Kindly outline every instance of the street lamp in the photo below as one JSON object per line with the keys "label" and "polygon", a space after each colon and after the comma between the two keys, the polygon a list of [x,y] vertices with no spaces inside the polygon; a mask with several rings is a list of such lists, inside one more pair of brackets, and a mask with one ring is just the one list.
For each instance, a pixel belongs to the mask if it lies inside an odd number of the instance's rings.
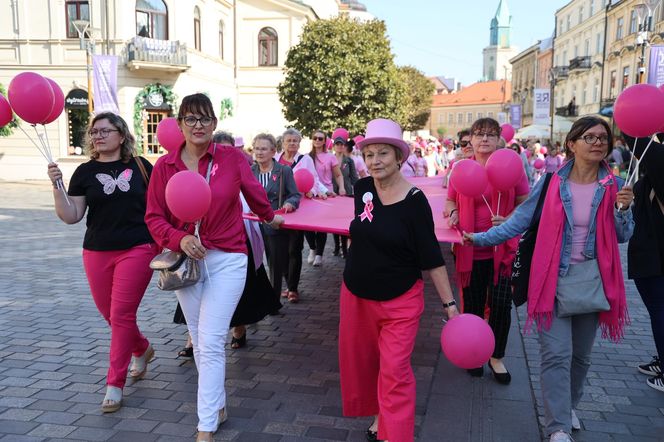
{"label": "street lamp", "polygon": [[662,0],[645,0],[643,4],[639,4],[634,7],[637,17],[639,30],[636,43],[641,47],[641,50],[639,60],[637,83],[643,83],[645,79],[645,51],[646,47],[649,43],[649,32],[651,31],[652,17],[654,11],[661,1]]}
{"label": "street lamp", "polygon": [[555,106],[554,97],[555,87],[559,74],[555,67],[549,69],[550,94],[549,100],[550,102],[550,134],[549,134],[551,142],[553,143],[554,126]]}
{"label": "street lamp", "polygon": [[92,89],[91,66],[91,56],[94,49],[94,42],[90,37],[88,32],[88,36],[86,39],[86,31],[91,30],[89,21],[81,19],[79,20],[73,20],[72,23],[76,30],[79,36],[80,49],[86,51],[86,65],[87,77],[88,99],[88,111],[91,116],[93,112],[93,96]]}

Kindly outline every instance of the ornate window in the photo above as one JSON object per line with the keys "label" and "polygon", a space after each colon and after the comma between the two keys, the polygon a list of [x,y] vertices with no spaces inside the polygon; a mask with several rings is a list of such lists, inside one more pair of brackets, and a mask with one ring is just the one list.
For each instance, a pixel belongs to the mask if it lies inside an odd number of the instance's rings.
{"label": "ornate window", "polygon": [[168,40],[168,13],[167,8],[163,0],[136,0],[136,35],[142,37],[164,40]]}
{"label": "ornate window", "polygon": [[273,28],[268,27],[261,29],[258,35],[258,66],[277,66],[278,62],[278,36],[276,31]]}
{"label": "ornate window", "polygon": [[200,9],[196,6],[194,9],[194,48],[199,51],[201,50],[201,20]]}
{"label": "ornate window", "polygon": [[78,20],[85,20],[90,21],[89,4],[88,0],[67,0],[65,4],[66,10],[67,38],[80,38],[73,24],[73,21]]}

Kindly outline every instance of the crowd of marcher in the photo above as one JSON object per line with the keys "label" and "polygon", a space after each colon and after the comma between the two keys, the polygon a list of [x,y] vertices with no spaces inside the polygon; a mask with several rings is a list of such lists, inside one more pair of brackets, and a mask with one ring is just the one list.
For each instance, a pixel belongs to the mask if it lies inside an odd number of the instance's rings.
{"label": "crowd of marcher", "polygon": [[[370,121],[362,134],[352,135],[344,128],[307,134],[312,143],[310,152],[301,151],[302,134],[292,127],[278,137],[264,132],[255,136],[248,149],[229,133],[215,132],[217,121],[212,103],[204,93],[183,98],[177,118],[185,141],[153,164],[136,154],[134,139],[122,117],[106,112],[92,118],[87,132],[89,161],[78,167],[71,178],[67,198],[54,184],[63,176],[55,162],[48,165],[57,215],[67,224],[77,223],[87,214],[82,258],[94,302],[111,329],[107,390],[100,408],[108,414],[121,408],[126,375],[138,380],[145,376],[156,353],[137,325],[137,310],[151,278],[150,261],[165,248],[205,264],[197,283],[177,290],[177,322],[186,323],[190,339],[180,355],[193,357],[198,368],[197,441],[209,441],[227,418],[225,380],[226,342],[230,328],[232,350],[247,346],[246,326],[278,313],[283,299],[293,304],[307,299],[298,288],[304,252],[310,265],[321,267],[328,233],[281,229],[284,217],[307,198],[354,197],[354,217],[349,222],[350,238],[334,234],[334,255],[346,258],[340,288],[339,362],[343,411],[345,416],[374,416],[366,439],[405,442],[414,440],[415,412],[415,380],[410,362],[424,304],[423,272],[427,272],[441,300],[444,314],[449,320],[462,312],[486,318],[495,336],[495,350],[486,364],[496,382],[509,385],[512,377],[504,361],[512,311],[512,266],[521,235],[539,221],[528,284],[527,315],[539,334],[546,435],[553,441],[568,441],[581,424],[574,413],[582,394],[597,328],[610,340],[619,341],[629,323],[618,244],[628,242],[628,275],[634,280],[651,317],[657,356],[636,368],[649,376],[647,385],[664,392],[660,361],[664,354],[664,180],[664,145],[615,136],[601,117],[581,117],[575,122],[562,145],[533,140],[505,145],[498,122],[487,117],[476,121],[453,140],[415,139],[407,143],[397,122],[381,119]],[[524,174],[511,190],[499,191],[489,185],[480,197],[467,197],[446,179],[460,160],[471,160],[483,165],[500,148],[514,149],[523,160]],[[169,179],[180,171],[193,171],[208,181],[212,205],[197,225],[179,220],[169,208],[166,195]],[[443,216],[464,234],[453,250],[460,309],[456,304],[443,257],[434,232],[434,218]],[[448,190],[445,213],[433,213],[427,199],[407,178],[441,176]],[[293,174],[306,169],[315,179],[310,191],[299,192]],[[636,161],[641,165],[634,188],[622,178]],[[470,376],[483,376],[483,366],[468,369]],[[242,213],[251,211],[261,222],[244,220]]]}

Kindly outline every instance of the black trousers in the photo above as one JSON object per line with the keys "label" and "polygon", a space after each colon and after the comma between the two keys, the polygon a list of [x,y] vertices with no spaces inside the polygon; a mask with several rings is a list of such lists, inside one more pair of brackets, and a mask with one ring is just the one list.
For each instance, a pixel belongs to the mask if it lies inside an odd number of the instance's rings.
{"label": "black trousers", "polygon": [[508,337],[511,323],[512,289],[509,278],[500,276],[497,285],[493,285],[493,259],[475,260],[472,269],[469,286],[463,288],[463,313],[471,313],[484,318],[485,306],[490,306],[489,324],[495,336],[495,347],[492,357],[499,359],[504,357]]}
{"label": "black trousers", "polygon": [[344,256],[347,254],[348,246],[348,238],[349,237],[336,234],[333,234],[334,245],[335,251],[339,251],[340,248]]}
{"label": "black trousers", "polygon": [[327,233],[323,232],[305,232],[305,237],[309,246],[311,250],[314,250],[316,255],[322,256],[324,251],[327,238]]}
{"label": "black trousers", "polygon": [[289,238],[288,232],[283,231],[279,231],[275,234],[263,234],[269,270],[268,275],[273,287],[275,297],[279,301],[282,288],[282,283],[283,277],[286,273],[288,266]]}
{"label": "black trousers", "polygon": [[302,268],[302,254],[304,243],[304,232],[293,230],[288,231],[289,236],[288,253],[288,264],[285,275],[288,291],[292,291],[297,292]]}
{"label": "black trousers", "polygon": [[648,311],[650,317],[653,336],[660,361],[660,368],[662,368],[662,361],[664,361],[664,276],[653,276],[655,277],[638,278],[634,278],[635,285]]}

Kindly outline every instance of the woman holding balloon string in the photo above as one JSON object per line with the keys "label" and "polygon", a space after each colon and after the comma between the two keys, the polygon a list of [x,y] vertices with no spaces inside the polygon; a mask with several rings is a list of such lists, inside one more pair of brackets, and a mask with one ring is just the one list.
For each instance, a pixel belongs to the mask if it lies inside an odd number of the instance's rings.
{"label": "woman holding balloon string", "polygon": [[[213,434],[226,419],[225,368],[225,342],[230,322],[245,285],[247,258],[246,238],[239,196],[241,190],[252,211],[273,228],[278,228],[284,219],[274,214],[263,189],[253,176],[249,165],[241,152],[234,147],[213,145],[211,141],[217,121],[210,98],[203,94],[194,94],[183,98],[178,115],[178,121],[186,142],[160,158],[155,165],[149,191],[145,220],[151,233],[160,246],[183,253],[196,260],[204,260],[199,282],[192,286],[176,291],[193,343],[195,360],[198,368],[198,441],[210,441]],[[193,189],[203,176],[209,176],[208,194],[211,198],[207,210],[193,214],[191,210],[205,208],[201,198],[204,190],[188,192],[186,198],[173,201],[165,191],[168,181],[177,174],[183,174]],[[194,228],[190,223],[199,219],[199,236],[194,235]]]}
{"label": "woman holding balloon string", "polygon": [[[528,180],[523,172],[521,160],[514,152],[508,149],[496,150],[501,132],[501,128],[497,121],[490,118],[483,118],[474,122],[471,128],[471,143],[474,154],[473,159],[459,161],[452,172],[446,205],[450,226],[458,226],[464,231],[485,231],[504,222],[514,209],[526,199],[529,192]],[[512,377],[503,362],[511,321],[512,288],[510,282],[511,268],[518,240],[517,235],[499,247],[475,247],[471,245],[454,244],[453,251],[456,258],[457,279],[463,294],[463,311],[484,317],[486,305],[490,309],[489,322],[496,339],[494,352],[488,364],[497,382],[504,384],[510,383]],[[482,377],[483,366],[467,370],[471,376]],[[490,181],[486,178],[489,171],[493,172]],[[461,180],[467,168],[469,173]],[[489,161],[495,155],[494,161]]]}
{"label": "woman holding balloon string", "polygon": [[78,166],[71,178],[68,191],[69,199],[55,185],[62,177],[62,173],[55,162],[48,165],[48,176],[54,184],[55,209],[59,218],[67,224],[79,223],[88,209],[87,227],[83,244],[83,263],[93,299],[99,311],[111,328],[111,337],[106,394],[102,403],[102,412],[115,412],[121,407],[123,390],[130,361],[134,357],[129,376],[137,380],[146,374],[147,364],[154,358],[154,351],[149,342],[141,333],[136,322],[137,311],[152,275],[149,263],[159,251],[144,221],[148,181],[153,166],[142,157],[135,157],[134,139],[125,121],[119,116],[112,113],[99,113],[89,123],[87,147],[91,160]]}
{"label": "woman holding balloon string", "polygon": [[[547,229],[539,228],[532,258],[529,280],[527,329],[534,321],[538,328],[542,359],[541,364],[542,393],[545,410],[545,431],[552,441],[570,441],[570,431],[581,427],[574,410],[581,398],[597,328],[601,327],[603,336],[615,341],[620,339],[628,319],[625,291],[618,245],[631,237],[634,226],[631,209],[633,194],[629,187],[624,187],[621,179],[613,176],[606,160],[613,147],[611,129],[600,117],[588,116],[577,119],[564,141],[568,152],[568,161],[552,176],[544,197],[540,223]],[[529,226],[546,180],[535,185],[529,199],[517,209],[506,222],[483,233],[464,233],[464,240],[478,246],[496,245],[524,232]]]}
{"label": "woman holding balloon string", "polygon": [[[328,189],[320,181],[312,158],[308,155],[299,153],[300,143],[302,139],[301,133],[293,128],[289,128],[282,135],[284,150],[275,156],[277,162],[292,169],[294,177],[308,172],[313,179],[313,185],[299,189],[306,198],[318,197],[326,200]],[[302,252],[304,245],[304,231],[289,230],[288,263],[286,274],[287,289],[281,292],[281,296],[288,299],[291,303],[299,303],[299,283],[302,265]]]}

